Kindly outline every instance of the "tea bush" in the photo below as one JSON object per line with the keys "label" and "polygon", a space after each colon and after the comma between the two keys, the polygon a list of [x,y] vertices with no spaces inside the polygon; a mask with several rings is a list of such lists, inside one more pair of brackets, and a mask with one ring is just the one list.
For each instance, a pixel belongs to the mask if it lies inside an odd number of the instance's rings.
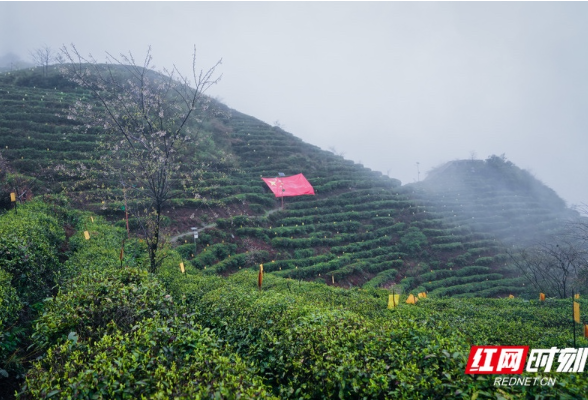
{"label": "tea bush", "polygon": [[35,399],[56,396],[60,398],[188,398],[192,399],[211,398],[237,399],[272,398],[257,372],[238,356],[227,351],[213,332],[200,326],[189,316],[166,318],[149,318],[135,325],[127,332],[112,328],[110,332],[91,344],[83,341],[72,335],[67,342],[49,349],[45,358],[35,364],[27,375],[26,384],[18,399]]}
{"label": "tea bush", "polygon": [[17,211],[11,210],[0,217],[0,269],[10,274],[12,278],[11,284],[16,290],[21,301],[32,304],[50,295],[52,289],[58,282],[61,267],[59,250],[65,239],[65,234],[57,218],[51,215],[47,206],[38,202],[21,206]]}
{"label": "tea bush", "polygon": [[140,320],[157,316],[166,317],[171,316],[173,307],[172,300],[163,287],[155,278],[138,269],[124,267],[120,269],[106,269],[98,271],[90,270],[69,282],[56,297],[47,303],[45,313],[37,320],[32,337],[39,348],[45,349],[52,345],[64,342],[71,333],[75,332],[78,338],[83,341],[94,341],[100,339],[104,334],[111,333],[113,328],[126,333]]}
{"label": "tea bush", "polygon": [[[561,348],[569,345],[572,333],[550,328],[551,321],[563,324],[568,322],[560,311],[570,303],[558,302],[548,304],[526,303],[519,300],[461,299],[423,299],[413,306],[402,303],[394,310],[386,310],[388,290],[345,290],[312,283],[296,282],[267,275],[261,293],[256,286],[257,276],[254,272],[244,271],[233,275],[229,279],[194,277],[186,284],[180,279],[173,281],[179,290],[196,294],[187,301],[200,323],[213,329],[244,359],[253,361],[258,367],[260,375],[280,398],[365,398],[398,399],[433,398],[495,398],[499,395],[507,399],[530,398],[579,398],[588,379],[582,376],[553,374],[561,384],[556,387],[494,387],[490,377],[464,374],[470,344],[530,345],[539,348],[555,345]],[[581,345],[588,344],[582,339]]]}

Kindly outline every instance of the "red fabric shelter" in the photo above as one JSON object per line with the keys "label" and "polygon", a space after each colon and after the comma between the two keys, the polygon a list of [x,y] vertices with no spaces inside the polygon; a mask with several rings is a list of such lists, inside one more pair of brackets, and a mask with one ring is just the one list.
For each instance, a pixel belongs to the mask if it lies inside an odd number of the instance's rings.
{"label": "red fabric shelter", "polygon": [[315,195],[314,190],[312,186],[302,174],[286,177],[266,178],[262,178],[275,195],[275,197],[283,197],[305,195]]}

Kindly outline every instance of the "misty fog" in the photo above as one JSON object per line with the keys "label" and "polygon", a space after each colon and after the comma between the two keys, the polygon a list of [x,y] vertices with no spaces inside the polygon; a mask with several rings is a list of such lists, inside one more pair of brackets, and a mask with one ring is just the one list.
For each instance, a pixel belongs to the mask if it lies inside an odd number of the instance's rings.
{"label": "misty fog", "polygon": [[114,54],[131,51],[140,59],[151,44],[156,66],[163,68],[176,64],[182,72],[190,69],[192,45],[198,46],[200,66],[206,69],[222,57],[223,80],[210,92],[230,107],[281,127],[306,141],[326,149],[332,148],[350,159],[408,183],[424,178],[429,170],[451,160],[503,154],[518,166],[528,170],[571,204],[588,203],[588,187],[583,176],[588,170],[586,101],[588,60],[584,50],[588,40],[588,3],[420,3],[361,3],[135,2],[58,3],[52,2],[0,2],[0,53],[4,65],[17,63],[8,54],[18,57],[22,65],[32,62],[30,53],[45,44],[55,50],[70,42],[99,59],[107,51]]}

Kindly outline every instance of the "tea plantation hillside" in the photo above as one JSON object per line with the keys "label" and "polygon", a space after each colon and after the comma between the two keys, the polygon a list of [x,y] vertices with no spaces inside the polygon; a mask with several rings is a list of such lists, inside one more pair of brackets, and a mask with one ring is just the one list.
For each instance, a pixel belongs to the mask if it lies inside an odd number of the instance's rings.
{"label": "tea plantation hillside", "polygon": [[[532,348],[571,347],[574,341],[570,321],[570,300],[525,301],[521,299],[421,299],[415,304],[405,304],[403,295],[397,308],[387,309],[389,289],[344,289],[267,274],[259,290],[257,273],[244,270],[226,277],[206,273],[190,265],[175,250],[165,249],[165,261],[157,275],[144,272],[149,265],[144,242],[132,238],[122,242],[127,233],[98,216],[70,208],[63,197],[50,196],[28,202],[0,217],[0,398],[40,399],[44,398],[149,398],[306,399],[329,398],[352,399],[413,399],[430,398],[473,399],[581,399],[588,381],[585,373],[525,372],[522,377],[543,379],[544,384],[495,387],[494,375],[466,375],[465,366],[471,345],[527,345]],[[588,342],[577,333],[577,346],[588,347]],[[179,262],[187,263],[185,273],[180,273]],[[577,300],[583,309],[588,305],[583,298]]]}
{"label": "tea plantation hillside", "polygon": [[[469,216],[460,212],[447,213],[447,205],[427,195],[416,185],[401,186],[400,182],[306,143],[289,133],[216,103],[216,112],[201,116],[202,124],[194,147],[186,148],[181,168],[196,168],[201,171],[198,187],[187,191],[177,182],[164,219],[167,231],[178,251],[193,267],[206,273],[227,275],[263,264],[266,271],[280,277],[319,282],[340,287],[395,287],[396,291],[428,292],[439,296],[502,296],[525,293],[523,282],[509,268],[501,239],[483,226],[472,225]],[[54,73],[44,78],[35,69],[0,75],[0,152],[6,165],[2,191],[5,203],[9,192],[19,183],[34,194],[60,193],[64,188],[76,206],[94,211],[123,227],[122,188],[100,175],[96,161],[101,151],[96,142],[97,128],[79,132],[80,121],[69,120],[67,109],[74,101],[93,102],[89,95]],[[315,188],[316,196],[287,197],[283,209],[260,178],[277,176],[280,172],[288,175],[303,173]],[[511,196],[500,196],[493,199],[510,211],[521,207]],[[514,232],[528,229],[526,220],[511,219],[507,229]],[[501,184],[501,177],[484,176],[478,182],[491,188]],[[203,229],[196,244],[190,236],[181,236],[193,226]],[[542,211],[545,200],[542,194],[525,194]],[[552,229],[552,224],[534,225],[535,230]]]}
{"label": "tea plantation hillside", "polygon": [[567,221],[577,218],[578,214],[566,207],[565,203],[557,194],[526,171],[519,168],[504,157],[492,156],[485,160],[461,160],[449,162],[431,171],[423,182],[411,185],[423,200],[444,217],[458,224],[467,225],[477,232],[491,233],[508,244],[522,245],[531,243],[558,232]]}

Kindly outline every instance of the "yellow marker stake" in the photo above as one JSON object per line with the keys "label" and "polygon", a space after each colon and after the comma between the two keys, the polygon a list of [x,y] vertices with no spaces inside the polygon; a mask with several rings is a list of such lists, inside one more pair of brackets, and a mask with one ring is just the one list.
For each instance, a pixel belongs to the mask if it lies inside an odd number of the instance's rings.
{"label": "yellow marker stake", "polygon": [[90,239],[90,235],[88,231],[84,231],[84,236],[86,240],[89,240]]}
{"label": "yellow marker stake", "polygon": [[390,294],[389,297],[388,305],[388,309],[390,309],[394,308],[399,305],[400,295],[398,294]]}
{"label": "yellow marker stake", "polygon": [[181,261],[180,266],[181,273],[185,273],[184,263],[182,262]]}
{"label": "yellow marker stake", "polygon": [[260,264],[260,267],[258,275],[258,286],[259,290],[261,290],[263,278],[263,264]]}
{"label": "yellow marker stake", "polygon": [[584,325],[584,334],[585,338],[588,338],[588,325]]}

